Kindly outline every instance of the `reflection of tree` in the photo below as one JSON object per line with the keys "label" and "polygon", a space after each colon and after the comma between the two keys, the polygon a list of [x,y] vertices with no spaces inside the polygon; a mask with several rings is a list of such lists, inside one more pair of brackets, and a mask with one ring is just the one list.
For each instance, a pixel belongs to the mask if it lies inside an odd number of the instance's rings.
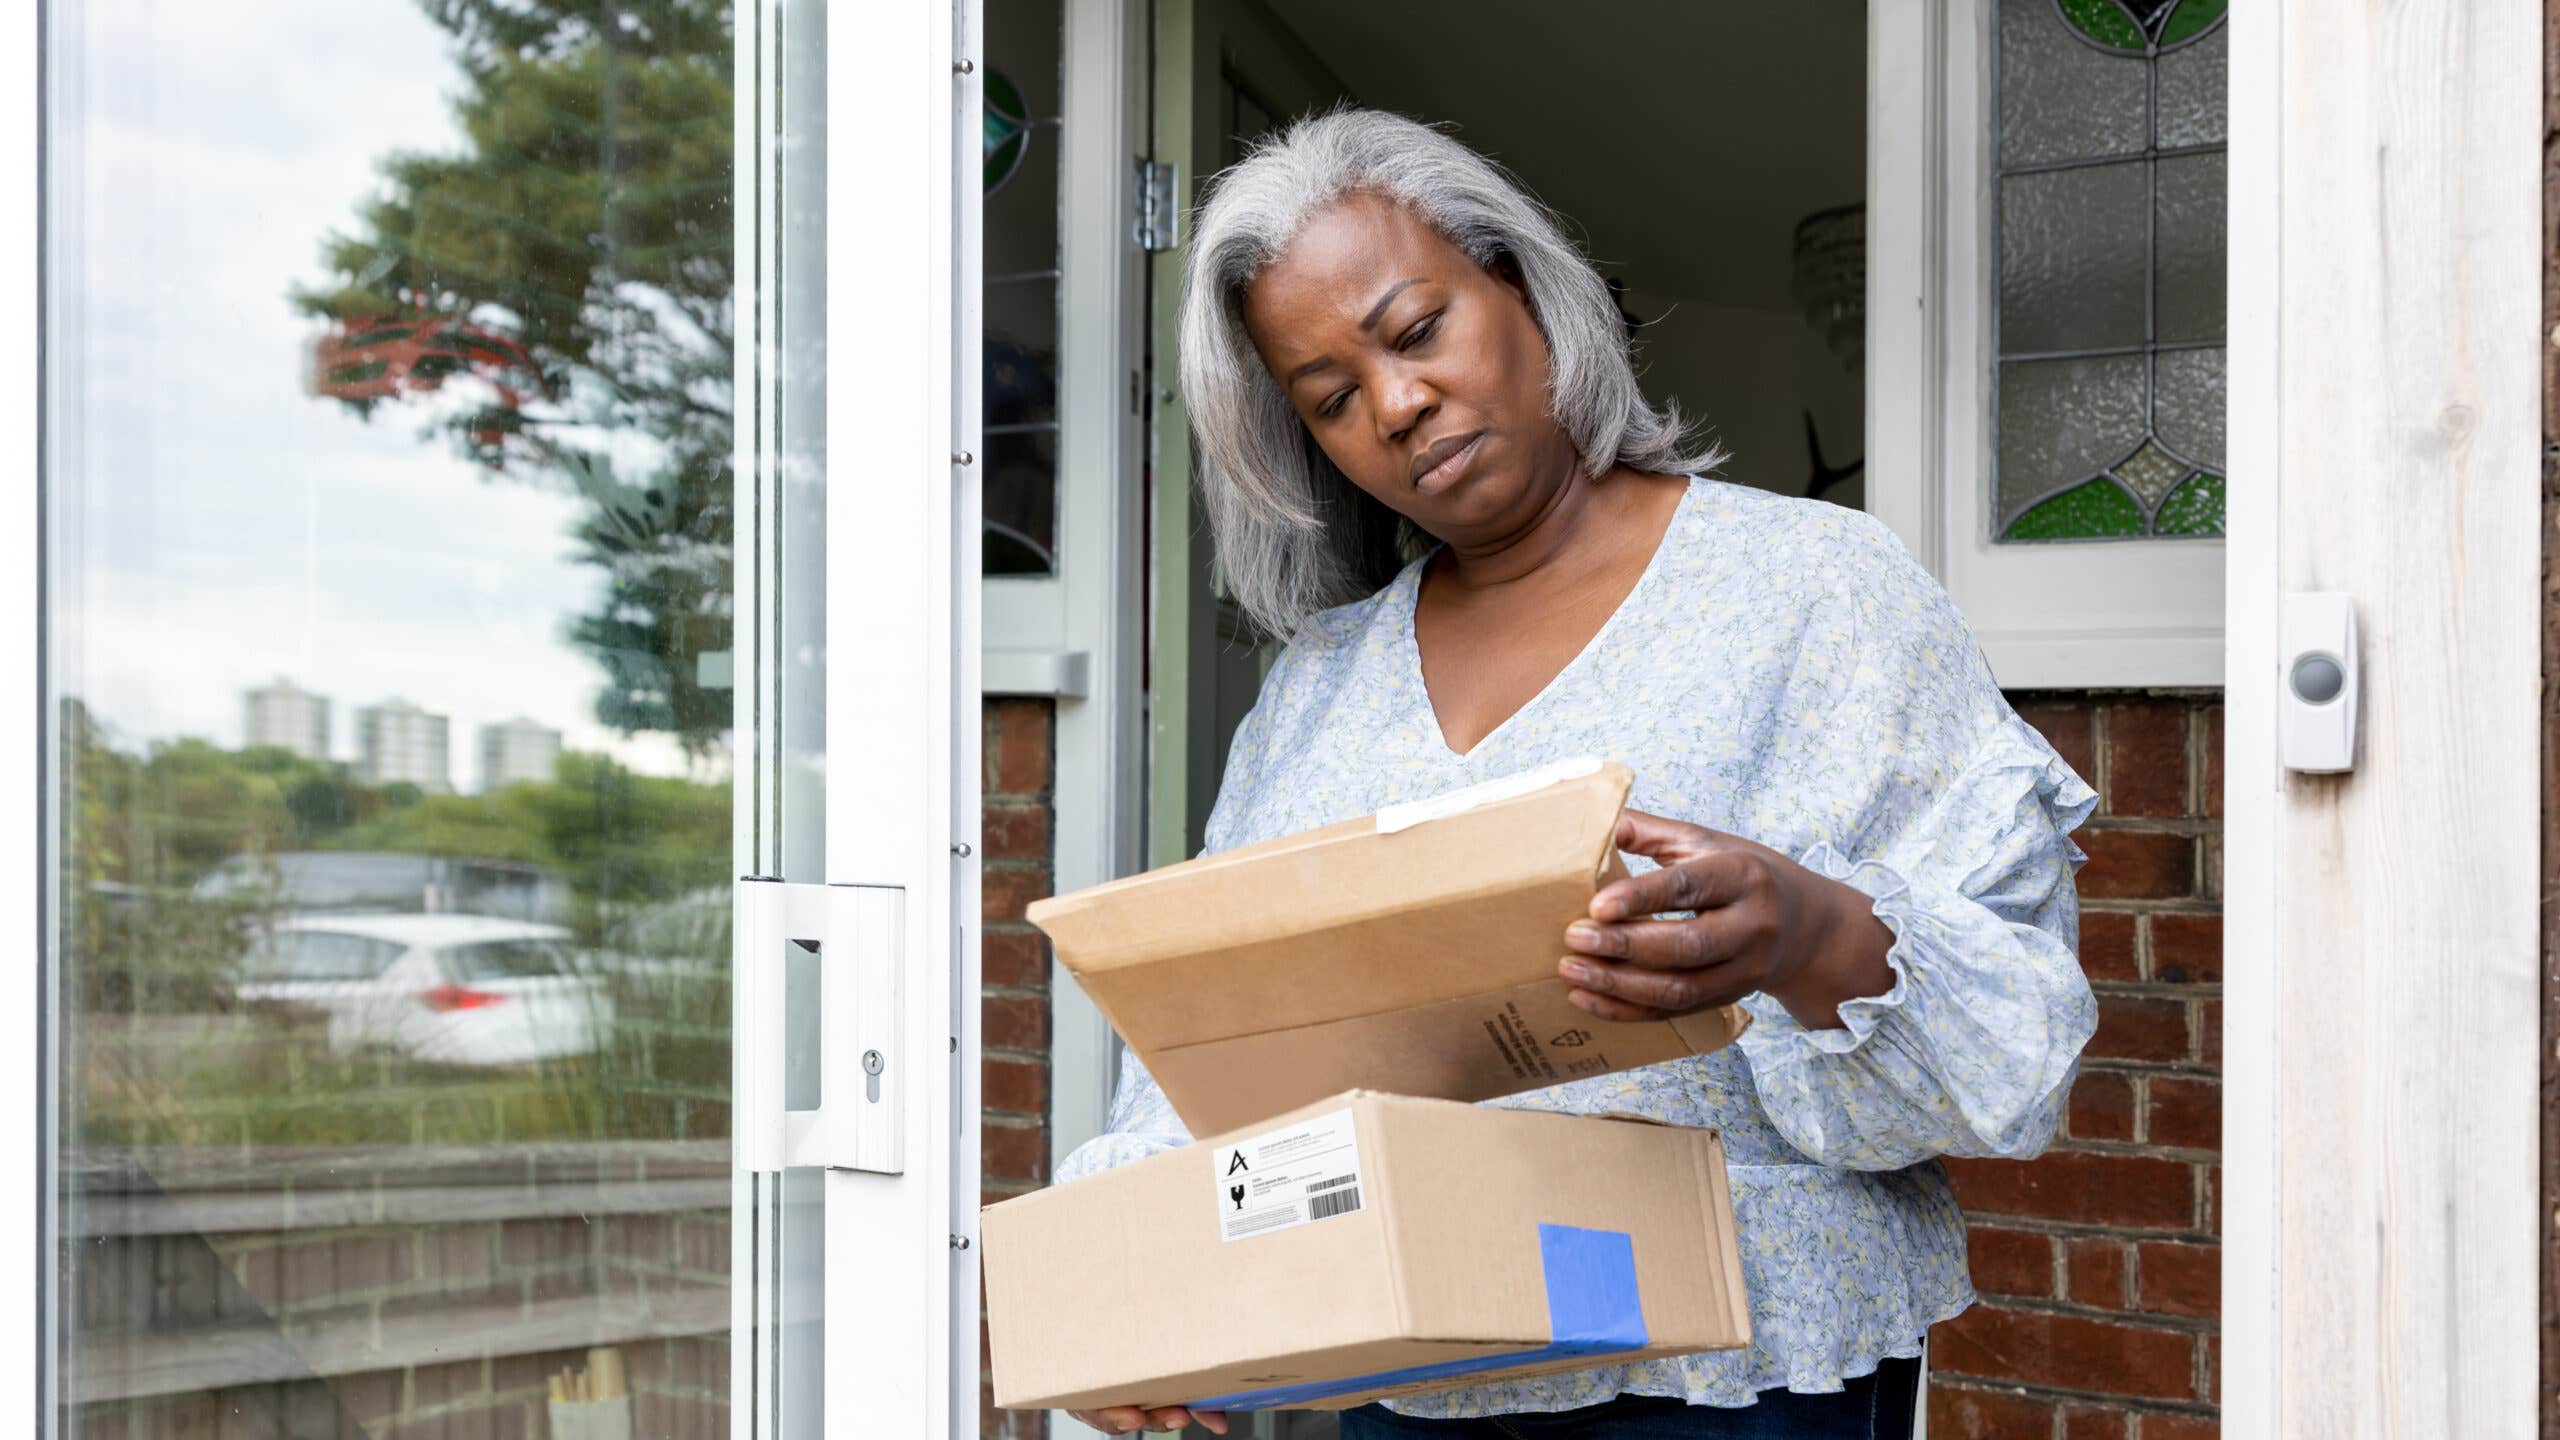
{"label": "reflection of tree", "polygon": [[396,153],[381,162],[386,191],[361,210],[356,230],[325,243],[326,281],[294,297],[301,310],[331,323],[315,355],[314,389],[365,415],[390,402],[423,407],[461,450],[500,473],[569,487],[590,503],[575,532],[581,555],[608,577],[601,603],[569,628],[609,673],[597,716],[624,731],[667,730],[698,754],[727,727],[729,693],[699,684],[699,656],[729,648],[733,526],[730,511],[732,291],[730,18],[724,0],[419,0],[428,16],[453,36],[462,79],[456,110],[465,142],[457,154]]}

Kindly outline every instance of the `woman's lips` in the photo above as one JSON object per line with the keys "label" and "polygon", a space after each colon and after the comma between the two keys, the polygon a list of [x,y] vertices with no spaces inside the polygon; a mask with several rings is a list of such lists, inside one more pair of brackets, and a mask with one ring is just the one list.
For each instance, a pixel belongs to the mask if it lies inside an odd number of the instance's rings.
{"label": "woman's lips", "polygon": [[1460,478],[1480,448],[1484,432],[1479,431],[1468,437],[1460,447],[1416,478],[1414,482],[1416,490],[1428,492],[1445,486]]}

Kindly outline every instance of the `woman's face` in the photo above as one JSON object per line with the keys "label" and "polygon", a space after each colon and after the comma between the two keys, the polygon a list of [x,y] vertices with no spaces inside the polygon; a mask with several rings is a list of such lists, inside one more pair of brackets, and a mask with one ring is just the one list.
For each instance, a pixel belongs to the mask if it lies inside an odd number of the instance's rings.
{"label": "woman's face", "polygon": [[1436,537],[1456,544],[1501,538],[1542,512],[1572,473],[1575,452],[1549,409],[1549,353],[1520,285],[1512,277],[1488,272],[1402,205],[1358,194],[1315,216],[1247,289],[1245,326],[1262,360],[1324,452],[1354,484]]}

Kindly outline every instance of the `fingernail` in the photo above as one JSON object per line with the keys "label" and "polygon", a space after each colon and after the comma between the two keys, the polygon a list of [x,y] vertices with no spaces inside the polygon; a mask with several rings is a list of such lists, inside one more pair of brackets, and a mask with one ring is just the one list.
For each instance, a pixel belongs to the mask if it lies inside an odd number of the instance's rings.
{"label": "fingernail", "polygon": [[1597,926],[1580,921],[1569,925],[1566,932],[1568,942],[1578,947],[1588,948],[1595,947],[1600,943],[1601,932]]}
{"label": "fingernail", "polygon": [[1587,983],[1593,979],[1591,970],[1584,964],[1569,960],[1562,963],[1560,968],[1565,977],[1576,982]]}

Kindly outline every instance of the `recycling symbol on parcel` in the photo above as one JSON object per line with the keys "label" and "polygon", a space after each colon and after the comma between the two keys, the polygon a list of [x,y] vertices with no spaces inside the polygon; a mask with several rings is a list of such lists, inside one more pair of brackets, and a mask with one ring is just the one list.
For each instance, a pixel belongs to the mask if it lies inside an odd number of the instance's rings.
{"label": "recycling symbol on parcel", "polygon": [[1352,1110],[1344,1108],[1217,1149],[1214,1153],[1217,1201],[1222,1241],[1230,1242],[1358,1211],[1361,1207],[1359,1158]]}

